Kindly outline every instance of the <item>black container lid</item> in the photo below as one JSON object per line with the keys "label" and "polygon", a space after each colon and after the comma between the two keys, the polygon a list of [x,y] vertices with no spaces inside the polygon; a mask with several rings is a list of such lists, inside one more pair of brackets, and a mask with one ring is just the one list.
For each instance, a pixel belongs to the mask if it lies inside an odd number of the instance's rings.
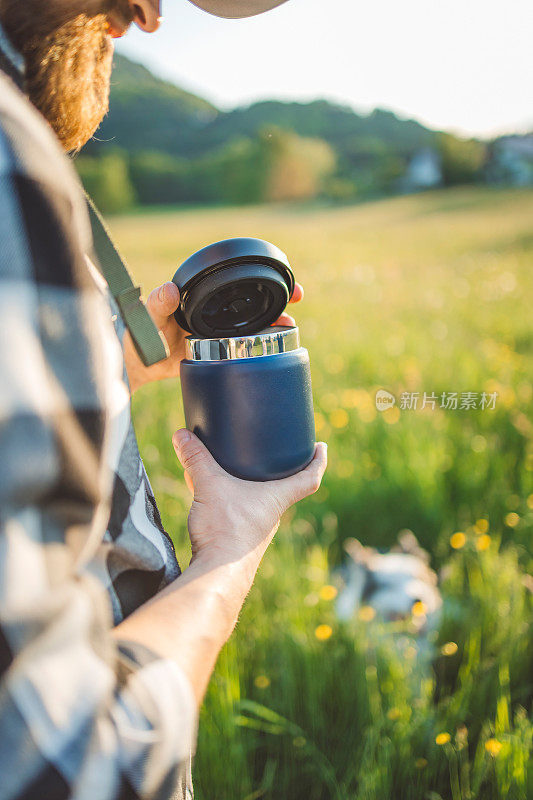
{"label": "black container lid", "polygon": [[256,333],[276,321],[285,308],[294,290],[294,277],[286,255],[277,247],[263,240],[251,238],[235,238],[214,243],[194,253],[177,270],[173,278],[180,291],[180,306],[174,315],[180,327],[200,337],[214,338],[240,336]]}

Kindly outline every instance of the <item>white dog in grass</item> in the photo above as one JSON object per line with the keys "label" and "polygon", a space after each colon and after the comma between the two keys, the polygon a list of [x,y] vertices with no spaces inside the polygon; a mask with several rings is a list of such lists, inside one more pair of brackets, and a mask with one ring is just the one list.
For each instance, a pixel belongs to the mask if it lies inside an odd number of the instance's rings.
{"label": "white dog in grass", "polygon": [[356,615],[360,606],[370,606],[375,610],[377,618],[387,621],[409,618],[415,612],[413,620],[423,634],[437,626],[442,600],[438,587],[437,573],[429,567],[429,554],[420,547],[412,531],[405,530],[398,535],[398,544],[390,552],[382,553],[374,548],[364,546],[356,539],[346,539],[343,545],[348,557],[339,571],[342,587],[336,600],[336,612],[339,619],[347,621]]}

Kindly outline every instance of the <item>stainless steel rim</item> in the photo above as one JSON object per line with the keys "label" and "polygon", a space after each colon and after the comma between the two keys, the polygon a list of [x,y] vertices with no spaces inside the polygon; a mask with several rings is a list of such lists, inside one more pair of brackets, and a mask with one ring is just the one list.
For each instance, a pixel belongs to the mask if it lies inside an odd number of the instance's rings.
{"label": "stainless steel rim", "polygon": [[295,350],[300,347],[299,329],[295,327],[281,326],[273,326],[252,335],[239,337],[207,339],[187,337],[185,346],[187,359],[193,361],[217,361],[259,357],[278,354]]}

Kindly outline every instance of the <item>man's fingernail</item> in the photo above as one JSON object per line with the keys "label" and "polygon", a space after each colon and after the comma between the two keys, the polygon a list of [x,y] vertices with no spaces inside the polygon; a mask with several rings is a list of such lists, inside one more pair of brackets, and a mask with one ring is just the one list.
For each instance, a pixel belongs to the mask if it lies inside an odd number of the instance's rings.
{"label": "man's fingernail", "polygon": [[184,444],[192,437],[189,431],[184,429],[175,433],[173,437],[173,444],[177,449],[181,449]]}
{"label": "man's fingernail", "polygon": [[158,294],[158,298],[160,302],[164,302],[165,298],[165,285],[162,285],[159,290]]}

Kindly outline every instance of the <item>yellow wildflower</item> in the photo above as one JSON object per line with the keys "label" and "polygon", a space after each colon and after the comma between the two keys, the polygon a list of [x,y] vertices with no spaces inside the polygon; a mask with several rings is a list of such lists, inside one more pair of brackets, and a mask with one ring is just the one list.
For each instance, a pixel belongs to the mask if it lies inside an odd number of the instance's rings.
{"label": "yellow wildflower", "polygon": [[445,656],[450,656],[454,655],[457,651],[458,647],[456,643],[451,641],[444,644],[441,649],[441,653]]}
{"label": "yellow wildflower", "polygon": [[333,600],[337,595],[338,592],[336,587],[332,585],[324,585],[320,591],[320,598],[327,601]]}
{"label": "yellow wildflower", "polygon": [[346,410],[342,408],[337,408],[332,411],[330,415],[330,422],[333,427],[338,429],[343,428],[347,426],[349,421],[349,416]]}
{"label": "yellow wildflower", "polygon": [[449,733],[447,732],[442,732],[437,735],[435,739],[436,744],[440,746],[444,745],[450,742],[451,737]]}
{"label": "yellow wildflower", "polygon": [[254,679],[254,684],[257,688],[262,689],[267,689],[271,682],[269,678],[265,675],[259,675]]}
{"label": "yellow wildflower", "polygon": [[485,744],[485,750],[493,757],[497,757],[502,747],[502,743],[498,740],[494,738],[489,738]]}
{"label": "yellow wildflower", "polygon": [[488,549],[490,545],[491,541],[491,537],[487,534],[481,534],[476,540],[476,547],[478,551],[483,551]]}
{"label": "yellow wildflower", "polygon": [[413,605],[411,609],[413,616],[418,617],[423,616],[427,613],[427,608],[425,604],[421,601],[416,601]]}
{"label": "yellow wildflower", "polygon": [[456,532],[451,536],[450,541],[451,547],[454,549],[461,549],[466,543],[466,535],[462,532]]}
{"label": "yellow wildflower", "polygon": [[320,641],[324,641],[330,638],[333,632],[332,627],[327,624],[320,624],[315,630],[315,637]]}
{"label": "yellow wildflower", "polygon": [[383,418],[386,423],[391,425],[397,423],[400,418],[400,412],[399,407],[395,406],[387,409],[383,412]]}
{"label": "yellow wildflower", "polygon": [[365,622],[369,622],[373,620],[376,614],[375,610],[372,606],[365,605],[360,608],[358,614],[359,619]]}

